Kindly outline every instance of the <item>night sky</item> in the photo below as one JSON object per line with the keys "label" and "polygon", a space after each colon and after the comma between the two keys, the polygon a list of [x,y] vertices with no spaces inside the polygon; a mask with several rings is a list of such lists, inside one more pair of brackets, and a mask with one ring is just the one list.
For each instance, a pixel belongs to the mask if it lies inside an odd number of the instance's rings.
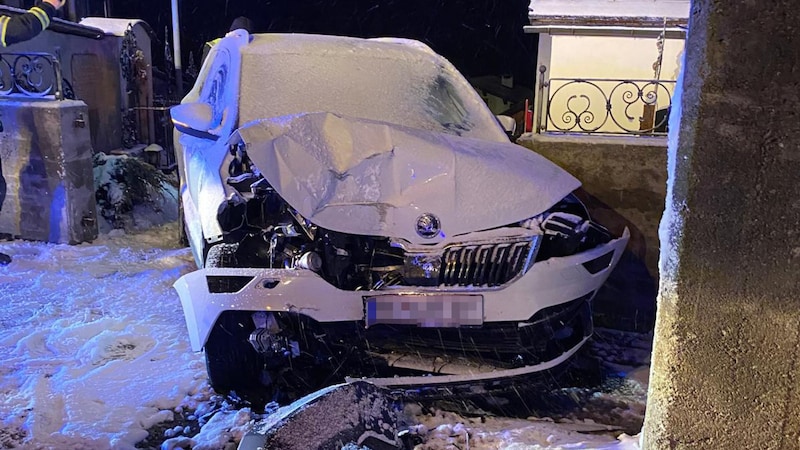
{"label": "night sky", "polygon": [[[536,36],[524,34],[522,28],[527,22],[528,0],[212,0],[180,0],[183,66],[188,68],[188,57],[190,50],[198,64],[203,42],[224,35],[234,18],[241,15],[249,17],[255,24],[255,32],[304,32],[371,37],[384,36],[414,38],[424,42],[451,61],[466,76],[513,74],[517,82],[532,85],[534,77]],[[112,1],[112,17],[139,17],[150,24],[162,41],[165,27],[171,27],[170,1],[166,0]]]}

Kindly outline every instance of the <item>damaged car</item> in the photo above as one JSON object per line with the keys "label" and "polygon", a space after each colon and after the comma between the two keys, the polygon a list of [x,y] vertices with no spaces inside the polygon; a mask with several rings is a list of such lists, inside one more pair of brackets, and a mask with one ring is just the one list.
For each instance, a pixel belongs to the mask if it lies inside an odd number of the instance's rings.
{"label": "damaged car", "polygon": [[581,182],[542,156],[509,141],[509,119],[495,117],[462,75],[445,59],[418,41],[388,38],[369,39],[301,34],[249,34],[241,29],[227,35],[211,51],[190,94],[173,111],[185,230],[198,268],[176,281],[193,351],[204,351],[210,383],[218,391],[271,388],[303,393],[350,377],[380,380],[385,384],[420,381],[414,376],[426,374],[424,382],[486,379],[545,371],[566,362],[592,335],[591,301],[622,255],[628,240],[628,231],[617,237],[592,219],[574,193]]}

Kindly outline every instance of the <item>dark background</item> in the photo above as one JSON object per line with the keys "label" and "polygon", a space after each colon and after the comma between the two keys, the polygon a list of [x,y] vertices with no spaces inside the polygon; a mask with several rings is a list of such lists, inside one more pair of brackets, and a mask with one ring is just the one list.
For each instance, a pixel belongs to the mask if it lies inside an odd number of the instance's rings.
{"label": "dark background", "polygon": [[[198,65],[204,42],[225,34],[234,18],[241,15],[249,17],[255,24],[255,32],[304,32],[371,37],[384,36],[414,38],[424,42],[451,61],[466,76],[513,74],[517,83],[532,87],[535,73],[536,36],[522,32],[527,20],[529,0],[179,0],[180,8],[182,59],[184,70],[189,66],[189,52]],[[171,30],[170,0],[106,0],[112,17],[141,18],[151,26],[158,37],[154,46],[164,46],[165,27]],[[102,16],[104,5],[102,0],[72,0],[89,14]],[[155,64],[160,64],[163,52],[154,47]]]}

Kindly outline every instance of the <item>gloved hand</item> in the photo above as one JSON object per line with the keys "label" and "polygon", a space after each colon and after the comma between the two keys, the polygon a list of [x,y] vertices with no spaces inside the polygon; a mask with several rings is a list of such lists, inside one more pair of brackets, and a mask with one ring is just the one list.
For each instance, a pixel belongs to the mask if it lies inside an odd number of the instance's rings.
{"label": "gloved hand", "polygon": [[61,8],[65,5],[66,1],[67,0],[42,0],[47,3],[48,3],[54,7],[57,10]]}

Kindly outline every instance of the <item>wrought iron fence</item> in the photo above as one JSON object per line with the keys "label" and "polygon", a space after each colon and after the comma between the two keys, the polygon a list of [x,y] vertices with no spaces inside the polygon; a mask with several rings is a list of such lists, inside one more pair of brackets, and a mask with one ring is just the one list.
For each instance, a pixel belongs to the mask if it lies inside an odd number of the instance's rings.
{"label": "wrought iron fence", "polygon": [[167,101],[163,99],[156,99],[153,106],[132,107],[128,110],[133,113],[152,113],[154,117],[154,142],[159,144],[162,149],[158,154],[150,155],[151,160],[147,161],[160,169],[166,171],[174,170],[176,166],[175,153],[173,139],[173,127],[170,115],[170,109],[176,103]]}
{"label": "wrought iron fence", "polygon": [[661,80],[605,79],[595,78],[550,78],[539,85],[539,95],[537,132],[599,133],[608,134],[666,134],[669,113],[676,81]]}
{"label": "wrought iron fence", "polygon": [[65,82],[63,78],[60,63],[56,56],[48,53],[29,52],[25,53],[15,53],[5,52],[0,54],[0,96],[16,96],[32,98],[43,98],[51,95],[57,100],[63,100],[65,96]]}

